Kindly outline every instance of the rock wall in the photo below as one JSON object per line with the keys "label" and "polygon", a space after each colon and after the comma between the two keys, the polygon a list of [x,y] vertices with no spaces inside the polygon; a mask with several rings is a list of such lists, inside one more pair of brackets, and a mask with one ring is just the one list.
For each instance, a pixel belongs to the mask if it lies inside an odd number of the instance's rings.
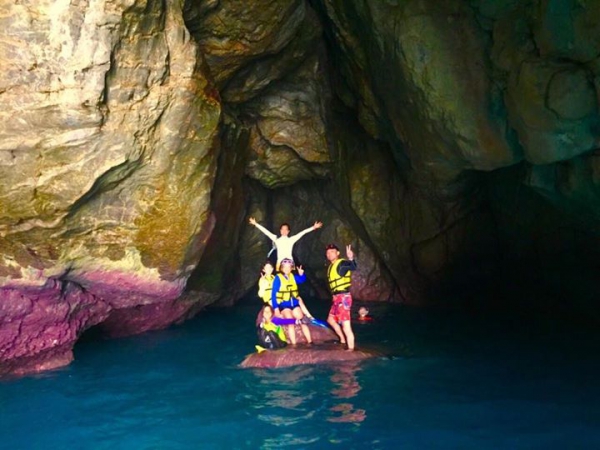
{"label": "rock wall", "polygon": [[[68,362],[73,343],[84,330],[97,323],[111,323],[112,314],[149,315],[148,321],[168,325],[189,310],[178,301],[187,279],[199,259],[214,225],[209,204],[220,150],[218,138],[221,104],[198,46],[185,27],[179,2],[146,1],[48,2],[4,3],[0,16],[4,32],[0,44],[4,70],[0,75],[0,179],[0,290],[4,305],[0,326],[1,373],[39,356],[39,368]],[[181,313],[167,321],[156,317],[142,305],[177,302]],[[61,357],[52,356],[60,348]],[[26,324],[37,323],[37,329]]]}
{"label": "rock wall", "polygon": [[[597,152],[600,137],[598,99],[600,48],[598,44],[598,2],[512,1],[351,1],[324,0],[315,2],[325,25],[329,54],[334,62],[336,96],[352,111],[371,138],[386,142],[397,164],[395,178],[403,181],[401,190],[390,182],[390,194],[397,218],[392,221],[401,239],[393,260],[405,263],[403,268],[388,265],[400,285],[410,285],[413,297],[427,295],[428,288],[455,283],[462,288],[481,280],[502,286],[535,280],[569,294],[572,285],[585,281],[589,311],[599,290],[593,276],[599,255],[597,215],[598,197]],[[353,196],[365,189],[350,189]],[[384,241],[374,238],[374,246]]]}

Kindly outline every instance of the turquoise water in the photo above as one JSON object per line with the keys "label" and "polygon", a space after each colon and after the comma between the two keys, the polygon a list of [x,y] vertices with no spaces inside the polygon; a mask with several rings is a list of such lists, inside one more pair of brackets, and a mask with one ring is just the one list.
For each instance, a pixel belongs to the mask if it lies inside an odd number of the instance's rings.
{"label": "turquoise water", "polygon": [[[209,311],[181,326],[120,340],[88,340],[77,345],[73,365],[42,375],[0,382],[0,449],[222,449],[238,448],[511,449],[579,449],[600,448],[600,395],[599,334],[588,331],[574,331],[556,321],[533,324],[508,317],[472,316],[381,305],[371,307],[375,322],[354,326],[359,346],[377,345],[395,357],[336,367],[301,367],[273,370],[245,370],[235,367],[253,348],[256,305],[245,303],[235,308]],[[308,307],[321,318],[328,305],[316,301]]]}

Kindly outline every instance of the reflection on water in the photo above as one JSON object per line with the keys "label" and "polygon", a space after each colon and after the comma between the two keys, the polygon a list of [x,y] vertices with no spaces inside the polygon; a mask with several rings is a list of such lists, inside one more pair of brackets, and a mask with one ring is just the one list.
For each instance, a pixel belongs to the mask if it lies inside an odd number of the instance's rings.
{"label": "reflection on water", "polygon": [[[335,384],[331,392],[333,398],[348,400],[354,398],[361,389],[358,379],[356,375],[360,368],[357,362],[336,366],[334,372],[330,379]],[[356,408],[351,402],[345,401],[336,404],[328,409],[335,415],[327,417],[327,421],[336,423],[345,422],[360,424],[367,416],[365,409]]]}
{"label": "reflection on water", "polygon": [[284,434],[270,438],[266,438],[263,442],[261,449],[281,448],[287,446],[296,446],[302,448],[307,445],[317,443],[321,438],[317,436],[311,438],[307,438],[299,437],[291,433],[286,433]]}
{"label": "reflection on water", "polygon": [[355,405],[355,398],[362,389],[358,375],[361,369],[358,362],[327,366],[300,366],[291,368],[271,370],[260,369],[253,371],[255,384],[249,387],[245,398],[256,412],[255,417],[266,424],[280,428],[290,427],[290,433],[278,434],[262,442],[266,448],[288,445],[292,442],[299,444],[309,444],[322,438],[317,431],[307,433],[311,428],[310,423],[325,421],[332,423],[347,423],[359,426],[367,417],[367,411]]}
{"label": "reflection on water", "polygon": [[[261,421],[277,427],[290,427],[314,419],[315,411],[311,405],[316,393],[310,386],[314,383],[313,368],[306,366],[295,367],[295,368],[280,370],[257,369],[253,371],[255,385],[249,387],[248,391],[252,406],[257,412],[256,417]],[[267,447],[276,446],[280,444],[282,440],[287,443],[292,442],[308,444],[313,438],[297,442],[298,436],[291,437],[284,434],[268,439]]]}
{"label": "reflection on water", "polygon": [[61,449],[167,449],[171,450],[248,448],[439,449],[600,449],[600,365],[599,361],[600,333],[549,326],[514,322],[513,317],[471,319],[384,306],[370,308],[378,324],[355,329],[360,345],[381,345],[383,353],[403,356],[399,358],[380,358],[354,365],[320,365],[264,370],[239,369],[237,365],[255,342],[254,305],[244,310],[219,311],[172,329],[120,340],[84,343],[75,352],[76,359],[70,367],[36,376],[0,382],[0,447],[8,449],[45,449],[50,447]]}
{"label": "reflection on water", "polygon": [[302,366],[288,372],[270,371],[263,371],[260,382],[268,389],[265,395],[265,405],[268,407],[278,407],[293,410],[300,411],[302,404],[309,400],[314,396],[314,392],[306,389],[305,384],[310,381],[314,380],[312,367]]}

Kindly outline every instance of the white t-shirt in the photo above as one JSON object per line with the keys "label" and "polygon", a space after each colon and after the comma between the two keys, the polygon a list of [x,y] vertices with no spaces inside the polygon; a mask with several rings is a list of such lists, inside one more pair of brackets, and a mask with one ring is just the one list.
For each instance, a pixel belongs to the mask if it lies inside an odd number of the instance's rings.
{"label": "white t-shirt", "polygon": [[293,260],[292,252],[294,244],[302,237],[306,234],[314,230],[312,226],[292,236],[281,236],[279,237],[268,230],[260,224],[256,223],[256,227],[273,241],[277,249],[277,267],[283,259],[287,258]]}

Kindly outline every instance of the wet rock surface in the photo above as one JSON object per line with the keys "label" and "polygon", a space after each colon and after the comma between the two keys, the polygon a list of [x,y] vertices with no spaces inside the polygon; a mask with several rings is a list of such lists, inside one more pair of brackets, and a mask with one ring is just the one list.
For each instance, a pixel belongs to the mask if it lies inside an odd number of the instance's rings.
{"label": "wet rock surface", "polygon": [[258,353],[249,354],[240,365],[241,368],[278,368],[309,364],[339,364],[364,360],[381,356],[379,354],[365,350],[359,350],[349,351],[342,348],[339,344],[323,343],[310,346],[301,345],[275,350],[268,350]]}

